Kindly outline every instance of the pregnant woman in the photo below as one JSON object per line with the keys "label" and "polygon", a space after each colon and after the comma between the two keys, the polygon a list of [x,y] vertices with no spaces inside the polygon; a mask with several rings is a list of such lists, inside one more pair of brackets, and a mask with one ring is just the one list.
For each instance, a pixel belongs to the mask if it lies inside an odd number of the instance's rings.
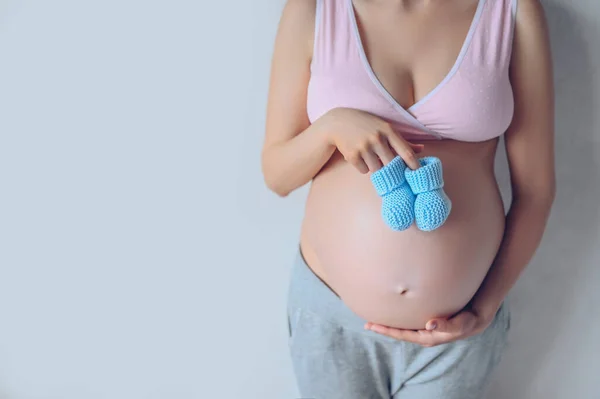
{"label": "pregnant woman", "polygon": [[[461,399],[480,398],[490,374],[501,358],[510,324],[510,314],[504,299],[539,246],[554,197],[554,99],[551,62],[546,23],[539,0],[288,0],[280,22],[272,64],[265,141],[261,160],[267,186],[282,197],[311,181],[297,256],[291,275],[288,303],[291,357],[301,396],[314,399]],[[452,202],[451,214],[442,226],[432,231],[423,231],[415,224],[402,231],[391,229],[382,218],[382,201],[369,178],[400,156],[409,172],[421,168],[420,158],[439,157],[443,166],[444,191]],[[498,140],[504,134],[512,186],[512,203],[505,214],[494,173],[494,161]]]}

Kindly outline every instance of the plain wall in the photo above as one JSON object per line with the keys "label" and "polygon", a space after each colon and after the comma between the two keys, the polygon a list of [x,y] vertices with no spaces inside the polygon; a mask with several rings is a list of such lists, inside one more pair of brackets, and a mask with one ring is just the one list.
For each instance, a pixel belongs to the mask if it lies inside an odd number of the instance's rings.
{"label": "plain wall", "polygon": [[[297,397],[286,346],[285,301],[289,269],[296,249],[306,187],[283,200],[265,190],[259,160],[272,44],[283,1],[115,1],[5,1],[0,2],[0,399],[177,399],[198,398],[291,399]],[[510,346],[490,388],[490,398],[600,399],[597,382],[600,324],[598,315],[600,264],[598,229],[600,207],[598,96],[600,92],[599,3],[595,0],[546,2],[556,60],[558,197],[543,246],[512,294],[513,319]],[[498,175],[506,199],[509,194],[505,159],[499,152]]]}

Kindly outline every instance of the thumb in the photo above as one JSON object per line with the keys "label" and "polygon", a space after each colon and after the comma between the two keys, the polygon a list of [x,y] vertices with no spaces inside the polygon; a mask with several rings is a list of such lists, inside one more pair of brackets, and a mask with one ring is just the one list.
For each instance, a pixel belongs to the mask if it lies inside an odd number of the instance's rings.
{"label": "thumb", "polygon": [[426,323],[426,330],[431,331],[445,331],[447,327],[446,324],[446,320],[442,319],[433,319]]}
{"label": "thumb", "polygon": [[465,330],[470,329],[475,322],[475,320],[472,313],[463,311],[457,315],[449,319],[433,319],[426,325],[426,329],[433,331],[449,333],[458,333]]}

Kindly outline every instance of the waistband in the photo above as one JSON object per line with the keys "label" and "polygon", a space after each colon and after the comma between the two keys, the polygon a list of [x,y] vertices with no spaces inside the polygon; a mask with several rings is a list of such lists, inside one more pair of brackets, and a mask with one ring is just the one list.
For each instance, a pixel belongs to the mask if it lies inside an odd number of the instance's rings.
{"label": "waistband", "polygon": [[305,311],[309,311],[325,319],[339,324],[347,328],[363,331],[370,334],[371,332],[363,328],[367,321],[357,315],[342,301],[340,297],[325,284],[310,268],[307,264],[299,247],[291,271],[291,277],[288,292],[288,310],[300,308]]}
{"label": "waistband", "polygon": [[[375,332],[363,329],[367,321],[356,314],[347,306],[337,294],[328,287],[326,283],[317,276],[307,264],[302,254],[300,247],[298,248],[292,268],[290,282],[288,290],[288,301],[287,305],[289,313],[295,309],[301,309],[315,314],[324,319],[341,325],[345,328],[361,331],[379,337],[383,337]],[[496,314],[495,319],[492,325],[498,324],[498,319],[505,316],[510,324],[509,312],[506,299],[499,308]]]}

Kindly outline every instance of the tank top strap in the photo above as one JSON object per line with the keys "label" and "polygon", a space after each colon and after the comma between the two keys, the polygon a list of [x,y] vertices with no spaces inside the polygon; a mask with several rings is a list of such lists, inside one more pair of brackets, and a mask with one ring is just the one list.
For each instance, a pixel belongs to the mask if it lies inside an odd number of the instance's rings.
{"label": "tank top strap", "polygon": [[472,62],[479,65],[493,66],[497,68],[508,68],[511,57],[517,6],[517,0],[478,0],[486,2],[483,8],[478,25],[477,29],[471,43],[470,56]]}
{"label": "tank top strap", "polygon": [[349,14],[348,0],[316,0],[314,45],[311,69],[316,70],[320,68],[330,68],[337,65],[341,66],[353,59],[356,55],[356,46],[351,41],[353,37]]}

